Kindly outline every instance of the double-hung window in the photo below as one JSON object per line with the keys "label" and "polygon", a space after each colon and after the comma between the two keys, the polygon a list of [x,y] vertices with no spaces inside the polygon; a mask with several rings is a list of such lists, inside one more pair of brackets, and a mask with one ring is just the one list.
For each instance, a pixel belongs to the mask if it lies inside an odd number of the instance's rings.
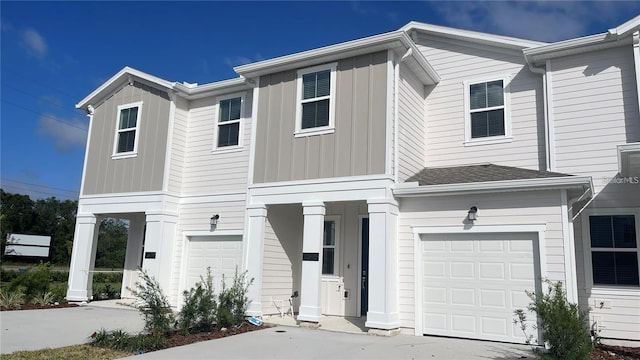
{"label": "double-hung window", "polygon": [[218,117],[215,144],[215,149],[227,149],[240,146],[240,134],[242,126],[241,120],[243,115],[242,107],[244,102],[242,94],[235,94],[220,98],[218,105]]}
{"label": "double-hung window", "polygon": [[589,217],[589,227],[591,243],[591,257],[593,280],[593,285],[640,285],[639,280],[640,271],[638,264],[639,251],[637,237],[636,221],[634,215],[598,215]]}
{"label": "double-hung window", "polygon": [[135,156],[137,153],[137,148],[139,137],[139,130],[142,102],[134,103],[118,106],[118,112],[113,157],[115,158],[122,157]]}
{"label": "double-hung window", "polygon": [[323,241],[323,245],[322,266],[322,275],[337,275],[336,270],[336,257],[337,253],[336,244],[336,221],[324,221]]}
{"label": "double-hung window", "polygon": [[335,92],[336,64],[323,65],[298,71],[297,92],[296,131],[296,136],[306,136],[319,134],[333,132],[334,126]]}
{"label": "double-hung window", "polygon": [[465,117],[466,121],[465,128],[465,144],[469,145],[475,143],[489,143],[499,141],[509,140],[511,135],[510,131],[509,106],[506,86],[507,78],[488,81],[476,82],[465,82]]}

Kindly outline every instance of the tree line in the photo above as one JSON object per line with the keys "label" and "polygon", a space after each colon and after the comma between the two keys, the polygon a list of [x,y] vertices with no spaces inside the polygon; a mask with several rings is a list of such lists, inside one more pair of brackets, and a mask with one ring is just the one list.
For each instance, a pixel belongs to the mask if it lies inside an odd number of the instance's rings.
{"label": "tree line", "polygon": [[[6,192],[0,188],[0,254],[4,254],[8,234],[22,234],[51,236],[49,256],[46,260],[53,264],[66,266],[70,263],[78,204],[78,200],[61,200],[54,197],[43,199],[32,200],[28,195],[11,193]],[[101,221],[96,258],[96,267],[120,268],[123,266],[127,240],[127,223],[118,219],[106,218]],[[3,260],[31,261],[35,262],[46,259],[20,259],[16,257],[3,257]]]}

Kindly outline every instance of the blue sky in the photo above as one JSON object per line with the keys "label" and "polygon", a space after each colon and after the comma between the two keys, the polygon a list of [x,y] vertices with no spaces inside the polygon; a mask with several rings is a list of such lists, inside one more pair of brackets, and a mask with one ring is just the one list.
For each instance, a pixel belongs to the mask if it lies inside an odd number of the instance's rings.
{"label": "blue sky", "polygon": [[238,65],[395,30],[410,21],[416,21],[544,41],[554,41],[604,32],[640,14],[640,2],[631,1],[543,2],[463,2],[459,1],[437,2],[416,1],[408,2],[119,2],[21,2],[1,1],[0,6],[1,36],[0,62],[1,176],[0,185],[6,191],[28,194],[34,198],[51,197],[77,199],[80,186],[88,119],[82,111],[75,109],[75,104],[123,67],[130,66],[170,81],[206,83],[236,77],[231,67]]}

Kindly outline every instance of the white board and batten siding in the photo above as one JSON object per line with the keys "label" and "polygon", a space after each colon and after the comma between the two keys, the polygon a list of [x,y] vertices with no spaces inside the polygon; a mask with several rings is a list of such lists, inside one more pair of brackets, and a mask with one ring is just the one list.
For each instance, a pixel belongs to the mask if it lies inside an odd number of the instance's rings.
{"label": "white board and batten siding", "polygon": [[540,273],[553,281],[565,281],[563,234],[560,191],[531,191],[529,192],[489,194],[439,197],[430,197],[427,202],[419,198],[402,198],[400,204],[398,242],[399,286],[399,306],[401,327],[415,329],[416,292],[424,289],[415,289],[416,283],[415,271],[422,265],[416,263],[414,228],[462,227],[470,206],[478,206],[478,219],[473,226],[535,226],[544,228],[543,248],[541,252],[542,262]]}
{"label": "white board and batten siding", "polygon": [[428,120],[425,116],[424,86],[416,76],[401,63],[400,70],[398,102],[399,100],[398,116],[398,144],[397,148],[398,154],[398,181],[403,182],[408,178],[420,171],[426,166],[425,155],[425,127]]}
{"label": "white board and batten siding", "polygon": [[[542,88],[542,77],[528,70],[521,51],[496,49],[430,35],[421,34],[417,42],[418,48],[442,78],[439,84],[426,87],[426,162],[428,167],[443,166],[454,166],[488,162],[504,165],[539,170],[544,162],[544,144],[539,140],[544,138]],[[511,77],[509,88],[513,142],[472,146],[465,146],[464,81],[487,81],[496,79],[507,75]]]}

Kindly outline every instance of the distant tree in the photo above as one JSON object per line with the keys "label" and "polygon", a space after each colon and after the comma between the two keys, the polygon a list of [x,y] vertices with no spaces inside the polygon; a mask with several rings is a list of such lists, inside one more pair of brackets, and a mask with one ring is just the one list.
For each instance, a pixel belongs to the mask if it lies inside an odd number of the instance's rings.
{"label": "distant tree", "polygon": [[99,233],[96,256],[95,266],[105,268],[123,268],[124,264],[128,234],[128,228],[126,223],[122,220],[110,218],[104,218],[101,223]]}
{"label": "distant tree", "polygon": [[45,199],[40,199],[35,202],[33,210],[35,215],[34,223],[31,231],[35,234],[48,236],[52,237],[49,256],[50,262],[54,264],[65,265],[69,265],[71,256],[71,251],[75,227],[76,214],[78,205],[78,201],[67,200],[61,201],[53,197]]}
{"label": "distant tree", "polygon": [[4,254],[4,250],[6,245],[7,234],[14,233],[21,233],[32,234],[31,229],[33,225],[34,217],[33,207],[34,203],[27,195],[7,193],[0,188],[0,214],[1,218],[0,225],[0,254]]}

